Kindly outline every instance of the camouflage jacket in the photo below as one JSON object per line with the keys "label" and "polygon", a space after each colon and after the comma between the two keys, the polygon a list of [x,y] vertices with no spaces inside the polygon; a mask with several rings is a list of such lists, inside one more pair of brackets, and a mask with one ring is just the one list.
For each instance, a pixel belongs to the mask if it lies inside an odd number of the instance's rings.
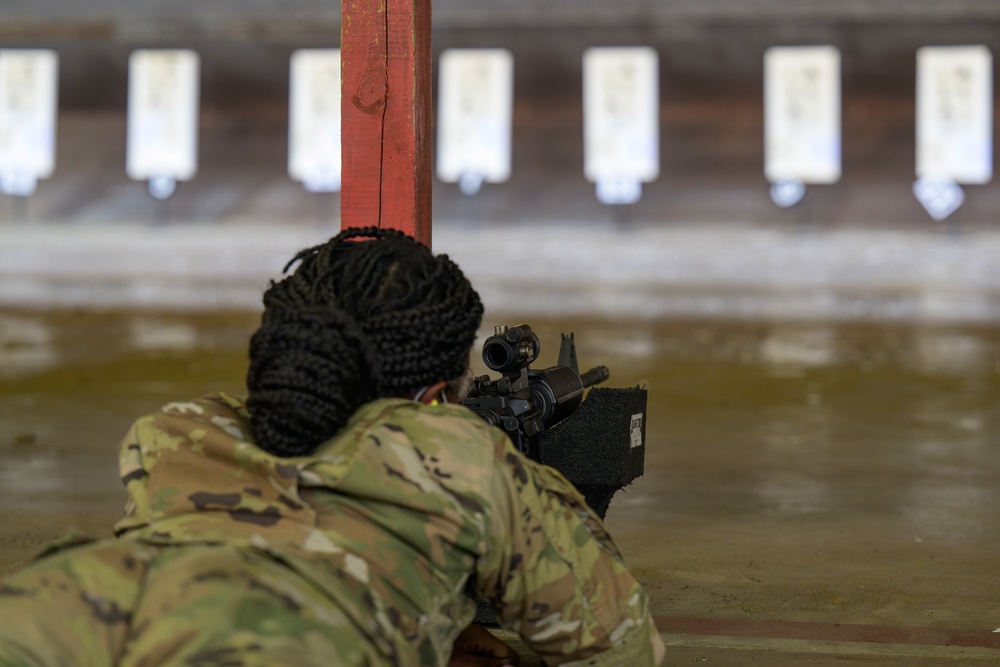
{"label": "camouflage jacket", "polygon": [[291,568],[348,614],[363,635],[396,665],[446,665],[455,636],[473,618],[477,595],[491,602],[501,623],[519,634],[546,664],[643,665],[659,663],[664,649],[650,617],[646,595],[625,567],[615,545],[574,487],[556,471],[521,456],[502,433],[459,405],[430,406],[402,399],[380,399],[360,408],[346,427],[309,457],[277,458],[254,445],[243,400],[221,393],[186,403],[173,403],[135,423],[120,447],[120,472],[129,495],[124,517],[114,527],[120,538],[162,544],[226,542],[264,551]]}

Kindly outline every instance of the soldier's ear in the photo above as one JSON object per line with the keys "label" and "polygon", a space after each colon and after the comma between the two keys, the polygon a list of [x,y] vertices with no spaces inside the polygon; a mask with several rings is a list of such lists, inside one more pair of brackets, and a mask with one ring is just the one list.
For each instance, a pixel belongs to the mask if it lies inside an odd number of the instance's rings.
{"label": "soldier's ear", "polygon": [[439,400],[441,393],[446,387],[447,383],[444,381],[440,381],[429,386],[420,396],[417,401],[428,405]]}

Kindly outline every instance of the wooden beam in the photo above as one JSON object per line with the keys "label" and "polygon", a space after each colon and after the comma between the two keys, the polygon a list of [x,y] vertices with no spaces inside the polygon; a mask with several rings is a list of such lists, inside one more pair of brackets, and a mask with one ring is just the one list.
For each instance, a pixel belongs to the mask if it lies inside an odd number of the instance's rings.
{"label": "wooden beam", "polygon": [[341,212],[342,227],[373,226],[400,229],[431,246],[431,95],[430,0],[342,0],[341,46],[342,78],[342,179]]}

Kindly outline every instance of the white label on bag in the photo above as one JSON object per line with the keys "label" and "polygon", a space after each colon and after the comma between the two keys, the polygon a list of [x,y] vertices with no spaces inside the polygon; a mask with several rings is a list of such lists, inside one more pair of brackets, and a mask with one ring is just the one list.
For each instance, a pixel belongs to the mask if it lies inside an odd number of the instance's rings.
{"label": "white label on bag", "polygon": [[641,447],[643,443],[642,438],[643,413],[632,415],[631,420],[630,432],[631,448]]}

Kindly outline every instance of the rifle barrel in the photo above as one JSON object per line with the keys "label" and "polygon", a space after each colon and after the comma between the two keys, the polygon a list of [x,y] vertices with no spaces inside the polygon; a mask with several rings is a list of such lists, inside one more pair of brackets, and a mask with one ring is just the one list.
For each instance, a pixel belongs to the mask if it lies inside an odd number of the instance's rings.
{"label": "rifle barrel", "polygon": [[600,365],[602,366],[597,366],[583,373],[580,377],[584,388],[597,384],[606,380],[611,376],[609,370],[606,366]]}

